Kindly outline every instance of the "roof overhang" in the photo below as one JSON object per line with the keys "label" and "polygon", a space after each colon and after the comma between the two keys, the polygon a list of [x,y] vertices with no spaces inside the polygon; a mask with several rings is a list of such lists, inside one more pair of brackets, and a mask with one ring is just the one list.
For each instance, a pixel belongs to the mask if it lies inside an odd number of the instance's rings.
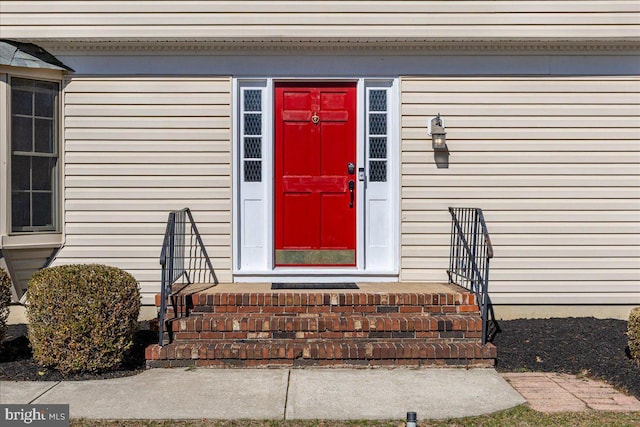
{"label": "roof overhang", "polygon": [[4,39],[0,39],[0,65],[15,67],[19,67],[35,69],[43,69],[63,71],[69,71],[73,72],[74,70],[64,64],[44,49],[34,44]]}

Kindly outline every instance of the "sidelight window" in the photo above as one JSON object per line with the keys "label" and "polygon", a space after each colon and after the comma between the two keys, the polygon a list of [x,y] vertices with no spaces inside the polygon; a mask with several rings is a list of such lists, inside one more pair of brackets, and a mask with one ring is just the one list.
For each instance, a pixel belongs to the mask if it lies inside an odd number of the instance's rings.
{"label": "sidelight window", "polygon": [[368,151],[369,181],[374,182],[387,182],[387,177],[388,127],[389,118],[388,113],[388,90],[384,89],[374,89],[370,88],[368,91],[367,104],[367,129]]}
{"label": "sidelight window", "polygon": [[244,182],[262,182],[263,132],[263,92],[261,89],[245,88],[241,91],[242,95],[242,100],[241,104],[242,108],[241,116],[242,122],[241,129],[243,168],[243,172]]}

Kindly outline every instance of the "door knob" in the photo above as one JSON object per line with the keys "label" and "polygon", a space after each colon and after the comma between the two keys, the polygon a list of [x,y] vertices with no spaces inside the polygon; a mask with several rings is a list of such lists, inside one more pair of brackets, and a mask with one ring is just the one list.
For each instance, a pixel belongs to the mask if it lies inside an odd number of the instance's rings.
{"label": "door knob", "polygon": [[349,162],[347,166],[348,170],[348,174],[354,174],[355,172],[355,167],[354,163],[350,162]]}

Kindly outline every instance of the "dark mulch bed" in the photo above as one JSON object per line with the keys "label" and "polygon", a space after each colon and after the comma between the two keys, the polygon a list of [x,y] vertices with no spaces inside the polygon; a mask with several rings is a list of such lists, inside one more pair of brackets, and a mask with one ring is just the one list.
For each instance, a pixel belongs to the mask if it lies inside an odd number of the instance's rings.
{"label": "dark mulch bed", "polygon": [[640,398],[640,365],[631,359],[629,355],[627,335],[627,322],[623,320],[587,318],[554,318],[550,319],[521,319],[498,322],[501,329],[492,342],[498,347],[497,370],[505,372],[521,372],[530,371],[559,372],[586,376],[604,381],[639,398]]}
{"label": "dark mulch bed", "polygon": [[134,375],[144,370],[145,365],[144,350],[150,344],[157,341],[157,333],[149,331],[149,322],[140,322],[140,328],[135,335],[134,344],[122,364],[117,370],[105,372],[68,375],[64,375],[57,371],[40,367],[34,361],[26,334],[26,325],[7,325],[5,340],[0,347],[0,380],[33,381],[85,380],[90,379],[100,379],[115,378]]}

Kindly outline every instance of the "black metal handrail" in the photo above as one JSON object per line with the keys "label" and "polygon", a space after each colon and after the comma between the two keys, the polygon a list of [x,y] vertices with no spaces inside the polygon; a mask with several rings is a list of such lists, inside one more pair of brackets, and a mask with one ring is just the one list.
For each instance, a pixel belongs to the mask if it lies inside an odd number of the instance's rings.
{"label": "black metal handrail", "polygon": [[186,285],[197,283],[208,283],[219,284],[216,275],[202,239],[189,208],[169,212],[160,258],[161,272],[161,299],[158,317],[159,323],[159,345],[163,345],[165,324],[168,298],[173,294],[173,287],[179,280]]}
{"label": "black metal handrail", "polygon": [[476,295],[482,318],[483,325],[482,334],[482,344],[487,343],[489,332],[488,333],[489,314],[491,317],[491,323],[497,328],[488,293],[489,269],[490,260],[493,256],[493,250],[490,237],[486,225],[482,209],[472,208],[448,207],[452,219],[451,232],[450,259],[448,273],[450,283],[454,283],[471,291]]}

